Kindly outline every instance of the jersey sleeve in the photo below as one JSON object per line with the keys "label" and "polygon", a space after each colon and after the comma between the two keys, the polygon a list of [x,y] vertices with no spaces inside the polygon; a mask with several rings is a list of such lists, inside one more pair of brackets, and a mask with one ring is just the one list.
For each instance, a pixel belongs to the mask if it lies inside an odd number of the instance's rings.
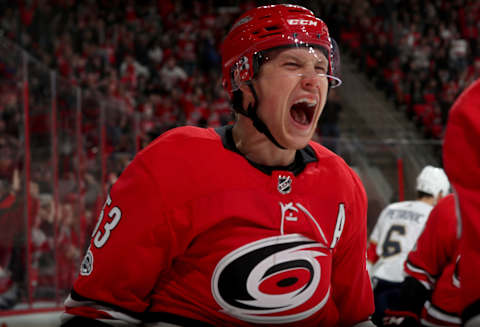
{"label": "jersey sleeve", "polygon": [[141,313],[145,311],[149,305],[149,296],[160,275],[170,267],[173,258],[187,246],[189,229],[188,222],[178,217],[166,219],[173,211],[169,209],[162,195],[162,184],[158,182],[158,177],[152,168],[159,165],[154,155],[141,152],[125,170],[113,186],[104,206],[92,235],[90,244],[81,266],[79,277],[74,284],[72,293],[65,303],[66,311],[64,318],[79,316],[95,319],[114,319],[133,324],[141,321]]}
{"label": "jersey sleeve", "polygon": [[379,216],[371,233],[369,237],[369,242],[371,243],[378,244],[380,237],[382,221],[382,215],[385,210],[385,208]]}
{"label": "jersey sleeve", "polygon": [[373,276],[374,268],[375,265],[380,258],[381,254],[381,246],[380,241],[382,230],[383,223],[384,219],[383,218],[384,214],[388,207],[384,208],[380,214],[368,239],[367,250],[367,268],[370,276]]}
{"label": "jersey sleeve", "polygon": [[[478,169],[480,161],[480,153],[477,140],[480,136],[480,78],[463,91],[449,111],[448,121],[445,133],[443,152],[444,166],[457,198],[459,218],[461,222],[461,234],[460,249],[461,257],[459,265],[459,269],[461,284],[461,299],[463,310],[462,317],[467,326],[476,324],[480,319],[480,284],[478,280],[478,271],[480,271],[480,253],[479,249],[480,223],[479,215],[480,211],[480,170]],[[476,315],[476,321],[472,321],[470,325],[467,320]]]}
{"label": "jersey sleeve", "polygon": [[453,195],[449,195],[438,203],[432,210],[430,214],[425,227],[417,242],[416,246],[409,254],[404,268],[406,273],[419,281],[430,291],[433,287],[437,277],[441,274],[445,266],[453,260],[456,254],[457,248],[456,226],[455,203]]}
{"label": "jersey sleeve", "polygon": [[375,242],[371,241],[368,242],[367,253],[367,266],[369,269],[369,273],[370,271],[372,266],[378,261],[379,257],[379,256],[377,253],[377,245]]}
{"label": "jersey sleeve", "polygon": [[378,249],[377,249],[380,237],[380,233],[381,219],[382,215],[380,215],[372,231],[368,240],[367,257],[368,263],[372,265],[376,263],[377,262],[379,258]]}
{"label": "jersey sleeve", "polygon": [[351,206],[346,206],[344,230],[335,250],[333,264],[332,280],[333,292],[333,299],[336,304],[339,311],[340,318],[338,326],[352,326],[363,321],[367,321],[374,311],[373,294],[369,276],[366,265],[366,246],[367,242],[366,221],[367,203],[365,191],[357,175],[352,171],[353,181],[353,200]]}

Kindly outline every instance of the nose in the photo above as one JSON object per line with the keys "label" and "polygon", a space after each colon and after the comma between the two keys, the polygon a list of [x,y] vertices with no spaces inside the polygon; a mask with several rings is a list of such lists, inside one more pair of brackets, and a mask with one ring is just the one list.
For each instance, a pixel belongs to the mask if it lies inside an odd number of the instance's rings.
{"label": "nose", "polygon": [[301,77],[301,85],[304,89],[309,90],[314,90],[319,88],[321,84],[322,76],[316,73],[303,73]]}

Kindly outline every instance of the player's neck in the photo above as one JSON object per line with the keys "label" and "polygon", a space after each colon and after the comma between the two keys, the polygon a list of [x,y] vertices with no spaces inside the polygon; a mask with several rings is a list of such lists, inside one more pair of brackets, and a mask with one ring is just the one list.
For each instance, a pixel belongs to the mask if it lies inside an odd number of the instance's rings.
{"label": "player's neck", "polygon": [[419,201],[423,202],[432,206],[434,206],[436,201],[434,197],[422,197],[424,198],[420,198]]}
{"label": "player's neck", "polygon": [[233,139],[238,150],[249,160],[258,164],[269,166],[286,166],[294,162],[296,150],[292,149],[280,149],[275,145],[263,134],[257,131],[249,119],[247,122],[245,119],[239,119],[233,128]]}

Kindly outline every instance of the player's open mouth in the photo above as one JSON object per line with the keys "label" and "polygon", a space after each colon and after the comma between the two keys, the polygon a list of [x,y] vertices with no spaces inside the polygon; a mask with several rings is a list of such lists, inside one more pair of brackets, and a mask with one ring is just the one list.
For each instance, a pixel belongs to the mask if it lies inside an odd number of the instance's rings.
{"label": "player's open mouth", "polygon": [[294,121],[301,125],[308,126],[312,121],[317,103],[315,100],[308,99],[306,98],[302,98],[297,101],[291,106],[290,110],[290,114]]}

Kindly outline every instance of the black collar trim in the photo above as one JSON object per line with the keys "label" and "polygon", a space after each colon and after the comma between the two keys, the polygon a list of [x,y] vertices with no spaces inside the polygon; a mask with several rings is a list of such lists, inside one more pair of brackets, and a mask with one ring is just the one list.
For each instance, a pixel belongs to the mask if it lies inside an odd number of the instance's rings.
{"label": "black collar trim", "polygon": [[262,165],[254,162],[246,158],[237,148],[233,139],[233,125],[222,126],[214,130],[220,135],[223,145],[226,149],[239,154],[245,158],[250,164],[264,173],[272,176],[273,171],[288,171],[292,173],[296,176],[302,172],[308,163],[317,162],[318,159],[313,148],[309,145],[302,149],[296,151],[295,159],[293,163],[289,165],[285,166],[272,166]]}

